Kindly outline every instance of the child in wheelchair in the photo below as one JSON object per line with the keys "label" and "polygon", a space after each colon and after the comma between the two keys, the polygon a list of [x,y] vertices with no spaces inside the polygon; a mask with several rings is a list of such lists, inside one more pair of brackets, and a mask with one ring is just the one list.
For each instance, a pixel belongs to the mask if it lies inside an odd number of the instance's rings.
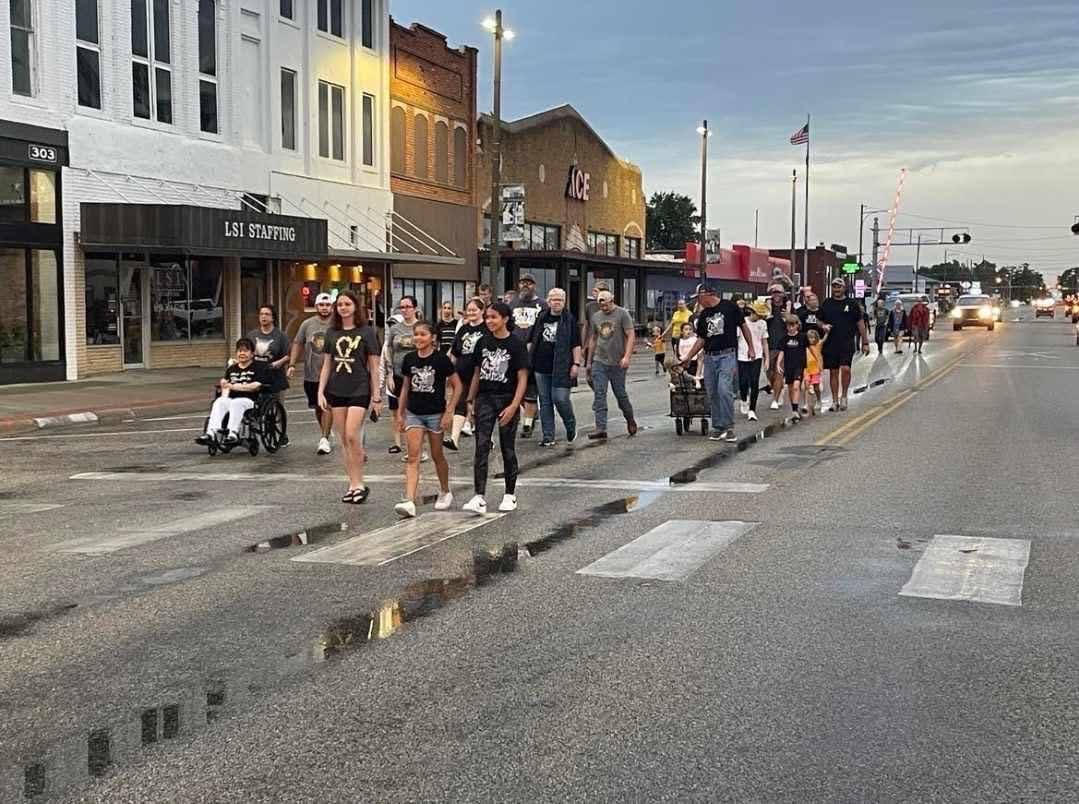
{"label": "child in wheelchair", "polygon": [[230,448],[240,443],[241,429],[245,414],[253,408],[261,389],[270,387],[272,383],[264,364],[254,361],[255,346],[251,339],[244,337],[237,340],[235,360],[230,362],[218,384],[219,394],[212,406],[205,433],[194,440],[205,447],[214,444]]}

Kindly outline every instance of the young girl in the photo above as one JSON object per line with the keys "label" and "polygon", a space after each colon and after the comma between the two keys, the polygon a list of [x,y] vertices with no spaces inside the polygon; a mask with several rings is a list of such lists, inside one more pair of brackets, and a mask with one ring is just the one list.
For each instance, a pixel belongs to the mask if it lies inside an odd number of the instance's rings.
{"label": "young girl", "polygon": [[368,325],[366,315],[353,291],[343,290],[338,295],[329,327],[325,335],[323,364],[320,375],[317,400],[321,410],[332,412],[333,425],[338,434],[349,482],[348,490],[341,500],[346,503],[360,504],[366,501],[370,491],[364,484],[364,455],[362,430],[367,409],[372,408],[377,415],[381,410],[378,381],[380,353],[377,333]]}
{"label": "young girl", "polygon": [[665,360],[665,347],[661,329],[657,326],[652,328],[651,332],[652,336],[652,343],[654,351],[655,369],[654,374],[657,375],[663,373]]}
{"label": "young girl", "polygon": [[767,322],[764,320],[767,314],[767,308],[763,305],[754,304],[745,306],[750,315],[748,325],[756,358],[751,361],[748,356],[749,345],[739,327],[738,336],[738,366],[739,394],[741,402],[741,413],[747,416],[747,420],[756,421],[757,417],[755,412],[760,388],[760,375],[762,367],[769,365]]}
{"label": "young girl", "polygon": [[801,386],[807,363],[807,350],[808,342],[805,335],[800,330],[800,321],[796,316],[788,314],[785,318],[786,333],[782,341],[782,346],[779,358],[779,364],[783,373],[784,382],[787,387],[792,413],[792,421],[800,421],[799,405]]}
{"label": "young girl", "polygon": [[[677,340],[676,357],[679,363],[683,362],[690,353],[697,342],[697,337],[692,323],[685,323],[681,326],[680,335]],[[686,365],[686,371],[693,377],[699,381],[703,375],[703,362],[699,360],[694,360]]]}
{"label": "young girl", "polygon": [[[418,322],[414,326],[414,342],[416,349],[405,356],[402,365],[403,380],[396,422],[398,431],[404,433],[407,441],[407,453],[405,498],[395,506],[395,513],[404,518],[415,517],[419,469],[425,433],[428,439],[440,486],[440,493],[434,506],[437,511],[448,510],[454,501],[449,484],[449,471],[443,450],[442,434],[451,424],[453,410],[461,393],[461,382],[448,356],[436,348],[436,330],[430,323]],[[446,392],[447,383],[450,388],[450,398],[447,403]]]}
{"label": "young girl", "polygon": [[817,329],[810,329],[805,334],[807,339],[806,358],[806,365],[804,381],[808,405],[802,404],[802,414],[816,415],[817,402],[821,400],[821,376],[823,364],[823,344],[827,338],[827,334],[822,338]]}
{"label": "young girl", "polygon": [[[399,396],[402,380],[401,371],[404,358],[408,353],[415,350],[413,339],[413,327],[419,318],[418,302],[414,296],[404,295],[400,300],[398,309],[402,320],[389,326],[384,347],[384,360],[387,371],[385,377],[388,395],[390,399],[390,411],[397,411],[400,406]],[[401,434],[394,431],[394,444],[387,449],[390,454],[397,454],[401,452]]]}
{"label": "young girl", "polygon": [[494,427],[498,425],[500,447],[504,466],[505,494],[498,510],[502,512],[514,511],[518,505],[515,491],[518,469],[515,447],[518,413],[527,386],[529,361],[526,347],[521,338],[512,337],[507,327],[511,309],[504,302],[495,302],[485,310],[485,319],[488,333],[482,337],[475,350],[476,370],[473,375],[468,398],[474,403],[475,421],[474,497],[463,506],[463,510],[482,515],[488,511],[485,496],[488,470],[488,460]]}
{"label": "young girl", "polygon": [[483,318],[486,305],[481,298],[477,297],[470,300],[465,307],[465,320],[458,329],[449,355],[454,363],[464,392],[460,395],[454,413],[451,434],[443,443],[446,448],[456,452],[459,448],[460,439],[470,415],[467,390],[471,385],[472,376],[475,370],[474,352],[480,340],[487,331]]}

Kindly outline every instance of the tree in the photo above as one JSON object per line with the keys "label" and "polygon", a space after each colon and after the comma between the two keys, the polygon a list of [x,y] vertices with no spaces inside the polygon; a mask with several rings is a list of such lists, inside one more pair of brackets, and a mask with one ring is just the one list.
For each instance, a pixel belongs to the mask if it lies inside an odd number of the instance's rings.
{"label": "tree", "polygon": [[688,196],[672,192],[658,193],[653,194],[646,207],[646,233],[647,247],[651,250],[675,250],[684,248],[686,243],[697,240],[696,228],[700,225],[700,217],[693,201]]}

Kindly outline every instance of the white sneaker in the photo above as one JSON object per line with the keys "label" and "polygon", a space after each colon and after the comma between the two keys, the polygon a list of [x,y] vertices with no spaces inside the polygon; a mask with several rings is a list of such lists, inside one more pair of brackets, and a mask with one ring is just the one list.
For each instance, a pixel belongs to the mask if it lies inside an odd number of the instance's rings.
{"label": "white sneaker", "polygon": [[747,419],[751,421],[757,421],[758,419],[757,414],[753,410],[749,410],[747,414]]}
{"label": "white sneaker", "polygon": [[434,505],[434,510],[441,511],[449,510],[453,503],[454,498],[452,492],[448,492],[439,495]]}
{"label": "white sneaker", "polygon": [[779,401],[774,399],[771,403],[770,405],[770,409],[773,410],[779,410],[780,408],[780,403]]}
{"label": "white sneaker", "polygon": [[462,510],[471,512],[480,515],[485,515],[487,512],[487,505],[485,499],[482,495],[476,495],[462,506]]}
{"label": "white sneaker", "polygon": [[473,435],[473,428],[471,423],[466,420],[462,427],[461,433],[469,436]]}
{"label": "white sneaker", "polygon": [[328,438],[324,437],[320,439],[316,452],[321,455],[331,454],[332,448]]}
{"label": "white sneaker", "polygon": [[[430,457],[428,452],[426,450],[422,452],[420,461],[421,463],[429,461]],[[408,462],[407,450],[401,459],[404,464]]]}
{"label": "white sneaker", "polygon": [[505,494],[498,508],[499,512],[511,512],[517,509],[517,499],[516,495],[510,494]]}
{"label": "white sneaker", "polygon": [[394,509],[398,516],[402,518],[412,518],[416,516],[416,507],[414,502],[410,500],[403,500],[395,505]]}

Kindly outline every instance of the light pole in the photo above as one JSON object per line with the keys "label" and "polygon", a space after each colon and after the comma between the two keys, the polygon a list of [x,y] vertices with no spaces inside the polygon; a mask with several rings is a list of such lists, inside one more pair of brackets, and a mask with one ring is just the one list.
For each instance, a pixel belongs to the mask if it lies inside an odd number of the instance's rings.
{"label": "light pole", "polygon": [[491,226],[489,276],[485,279],[488,284],[493,282],[498,273],[499,261],[501,210],[500,186],[501,182],[501,122],[500,118],[501,96],[501,77],[502,43],[503,39],[510,40],[514,39],[514,32],[502,26],[502,10],[498,9],[493,17],[486,18],[483,22],[483,26],[494,35],[493,111],[492,154],[492,183],[490,209],[491,217]]}
{"label": "light pole", "polygon": [[701,280],[706,279],[707,249],[706,208],[707,198],[707,165],[708,139],[713,135],[708,126],[708,120],[703,120],[702,125],[697,128],[697,132],[701,137],[701,214],[700,233],[701,253],[700,257],[701,267]]}
{"label": "light pole", "polygon": [[[871,215],[880,214],[891,211],[882,209],[867,209],[867,205],[861,203],[860,208],[859,233],[858,260],[859,268],[864,268],[863,257],[863,244],[864,226],[865,220]],[[875,222],[874,227],[874,269],[876,265],[877,252],[877,226]]]}

